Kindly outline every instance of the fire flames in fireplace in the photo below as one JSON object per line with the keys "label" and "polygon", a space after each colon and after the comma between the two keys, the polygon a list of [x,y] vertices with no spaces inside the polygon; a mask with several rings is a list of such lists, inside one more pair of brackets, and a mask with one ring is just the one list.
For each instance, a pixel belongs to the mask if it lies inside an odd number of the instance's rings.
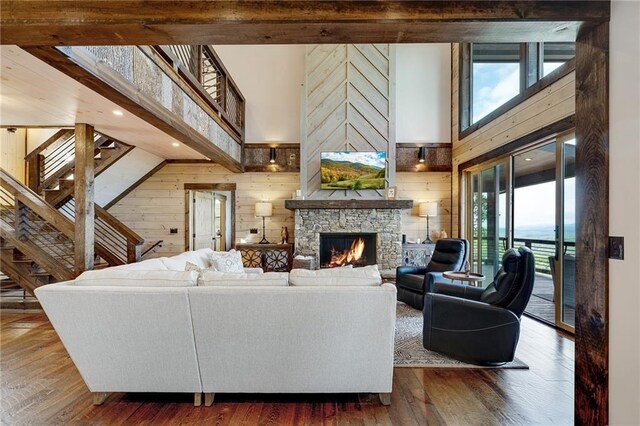
{"label": "fire flames in fireplace", "polygon": [[366,264],[366,259],[363,255],[365,247],[365,241],[361,238],[357,238],[352,243],[349,249],[346,249],[342,251],[335,250],[333,247],[331,250],[331,257],[326,267],[338,267],[348,265],[355,265]]}

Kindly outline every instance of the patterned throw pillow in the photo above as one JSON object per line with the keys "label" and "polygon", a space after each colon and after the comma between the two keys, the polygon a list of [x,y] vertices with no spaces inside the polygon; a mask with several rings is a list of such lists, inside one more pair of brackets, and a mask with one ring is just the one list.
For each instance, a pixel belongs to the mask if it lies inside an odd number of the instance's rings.
{"label": "patterned throw pillow", "polygon": [[235,250],[232,250],[228,252],[215,252],[211,254],[211,262],[213,266],[217,271],[222,272],[240,273],[244,273],[244,271],[241,253]]}
{"label": "patterned throw pillow", "polygon": [[185,265],[185,271],[194,271],[198,272],[197,283],[198,287],[199,286],[203,285],[203,280],[204,272],[209,271],[215,272],[217,270],[213,266],[209,268],[201,267],[196,264],[187,261]]}

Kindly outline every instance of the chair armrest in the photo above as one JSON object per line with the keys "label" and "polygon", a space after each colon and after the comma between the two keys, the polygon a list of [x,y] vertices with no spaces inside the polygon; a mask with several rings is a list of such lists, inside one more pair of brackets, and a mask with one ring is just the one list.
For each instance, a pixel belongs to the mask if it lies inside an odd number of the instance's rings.
{"label": "chair armrest", "polygon": [[425,318],[425,327],[428,321],[432,327],[443,329],[459,331],[471,331],[494,327],[509,326],[513,325],[518,328],[520,323],[519,318],[512,312],[506,309],[481,302],[443,294],[427,293],[425,296],[424,314]]}
{"label": "chair armrest", "polygon": [[444,282],[436,282],[432,289],[432,293],[443,294],[462,298],[471,300],[480,301],[481,296],[485,289],[478,287],[474,287],[466,285],[456,284],[452,284]]}
{"label": "chair armrest", "polygon": [[410,274],[425,274],[426,272],[426,267],[405,266],[401,266],[396,268],[396,274],[397,276],[401,275]]}

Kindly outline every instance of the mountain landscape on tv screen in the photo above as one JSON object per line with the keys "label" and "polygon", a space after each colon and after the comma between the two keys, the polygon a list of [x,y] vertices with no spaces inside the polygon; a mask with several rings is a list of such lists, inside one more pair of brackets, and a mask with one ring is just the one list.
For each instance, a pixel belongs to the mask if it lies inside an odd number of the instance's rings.
{"label": "mountain landscape on tv screen", "polygon": [[321,160],[321,189],[335,190],[344,189],[358,190],[363,189],[384,189],[385,183],[384,153],[369,153],[366,155],[361,154],[351,158],[347,155],[341,155],[341,153],[323,153]]}

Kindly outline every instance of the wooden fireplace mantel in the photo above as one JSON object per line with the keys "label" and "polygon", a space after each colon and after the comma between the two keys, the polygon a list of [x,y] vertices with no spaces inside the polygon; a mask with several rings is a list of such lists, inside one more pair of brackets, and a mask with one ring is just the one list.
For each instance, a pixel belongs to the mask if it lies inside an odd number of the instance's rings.
{"label": "wooden fireplace mantel", "polygon": [[285,201],[285,208],[290,210],[303,209],[409,209],[413,208],[413,200],[326,200],[297,200],[291,199]]}

